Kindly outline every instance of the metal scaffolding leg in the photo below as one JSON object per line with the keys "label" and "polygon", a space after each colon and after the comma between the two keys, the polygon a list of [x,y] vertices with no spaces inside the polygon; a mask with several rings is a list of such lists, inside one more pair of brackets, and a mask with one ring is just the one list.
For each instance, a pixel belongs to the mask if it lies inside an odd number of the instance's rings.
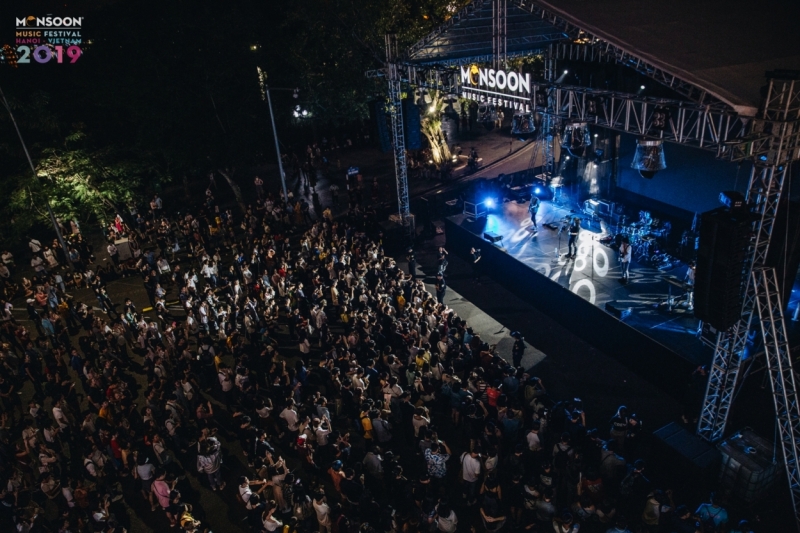
{"label": "metal scaffolding leg", "polygon": [[[698,425],[698,435],[712,442],[718,441],[723,437],[737,384],[743,356],[754,310],[757,289],[747,271],[747,283],[740,320],[729,330],[718,333],[713,361],[710,369],[706,395]],[[785,166],[754,166],[751,174],[747,200],[756,206],[755,212],[760,216],[754,224],[755,240],[751,249],[751,258],[746,264],[746,268],[752,269],[752,265],[762,266],[766,257],[786,172]]]}
{"label": "metal scaffolding leg", "polygon": [[767,365],[778,424],[779,438],[790,488],[797,526],[800,530],[800,480],[798,448],[800,444],[800,406],[798,406],[797,387],[787,336],[777,273],[774,268],[757,268],[752,271],[752,283],[756,288],[756,306],[763,339]]}
{"label": "metal scaffolding leg", "polygon": [[493,47],[494,67],[497,69],[505,69],[507,60],[507,0],[493,0]]}
{"label": "metal scaffolding leg", "polygon": [[399,218],[406,231],[407,235],[411,238],[415,232],[413,219],[410,214],[410,207],[408,186],[407,165],[401,95],[401,77],[398,71],[398,66],[395,62],[397,55],[397,43],[394,35],[386,35],[388,95],[387,111],[390,117],[392,138],[396,176]]}
{"label": "metal scaffolding leg", "polygon": [[798,135],[796,130],[797,120],[800,115],[800,98],[795,88],[796,81],[770,79],[765,106],[757,120],[759,128],[771,129],[773,134],[769,155],[765,157],[766,161],[757,161],[752,170],[748,187],[747,202],[756,218],[753,227],[755,237],[743,269],[746,285],[741,316],[738,322],[729,330],[719,333],[704,400],[698,423],[697,434],[707,440],[714,442],[723,438],[740,371],[743,356],[759,290],[750,274],[753,270],[764,266],[769,246],[788,167],[791,161],[797,158]]}

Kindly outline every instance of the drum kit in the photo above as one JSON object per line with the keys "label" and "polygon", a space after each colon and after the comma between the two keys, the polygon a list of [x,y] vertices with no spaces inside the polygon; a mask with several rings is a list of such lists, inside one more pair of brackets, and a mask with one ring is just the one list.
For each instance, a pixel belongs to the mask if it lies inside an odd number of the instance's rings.
{"label": "drum kit", "polygon": [[619,246],[624,239],[632,245],[632,253],[637,262],[648,263],[660,269],[671,268],[674,259],[666,253],[661,253],[661,247],[671,231],[671,223],[667,221],[661,222],[658,218],[654,218],[649,211],[640,211],[638,221],[627,224],[627,217],[622,216],[614,240],[615,245]]}

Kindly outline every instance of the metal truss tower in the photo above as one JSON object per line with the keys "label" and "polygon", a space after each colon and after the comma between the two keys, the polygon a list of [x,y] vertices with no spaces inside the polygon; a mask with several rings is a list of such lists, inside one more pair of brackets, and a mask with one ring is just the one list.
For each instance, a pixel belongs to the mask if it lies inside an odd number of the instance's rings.
{"label": "metal truss tower", "polygon": [[506,68],[507,56],[507,0],[493,0],[492,10],[493,18],[493,33],[492,37],[493,59],[493,64],[496,69],[502,69]]}
{"label": "metal truss tower", "polygon": [[387,65],[386,70],[386,76],[388,84],[388,97],[387,110],[390,117],[393,149],[395,165],[399,221],[403,226],[410,238],[414,236],[415,231],[413,218],[411,217],[408,184],[407,165],[401,94],[402,75],[399,71],[397,43],[396,35],[385,35]]}
{"label": "metal truss tower", "polygon": [[764,340],[766,363],[770,379],[772,395],[778,422],[778,433],[798,528],[800,528],[800,465],[800,458],[798,447],[800,440],[800,407],[798,403],[796,378],[792,365],[792,360],[788,342],[777,273],[774,268],[755,268],[752,273],[751,282],[756,289],[756,305],[761,332]]}
{"label": "metal truss tower", "polygon": [[[534,147],[529,164],[529,169],[535,169],[540,150],[544,150],[542,172],[537,177],[548,182],[553,177],[555,170],[554,150],[553,146],[555,130],[557,129],[559,109],[556,100],[547,95],[547,103],[545,108],[542,113],[541,128],[539,139]],[[552,53],[552,47],[545,55],[544,70],[544,78],[547,83],[551,83],[555,80],[556,65],[556,61]]]}
{"label": "metal truss tower", "polygon": [[780,434],[781,443],[798,526],[800,528],[800,475],[798,471],[798,455],[800,451],[800,411],[797,404],[796,385],[785,330],[779,283],[774,269],[767,267],[766,260],[784,186],[791,164],[799,159],[800,135],[800,81],[784,80],[770,77],[764,108],[752,124],[753,131],[770,135],[769,151],[755,160],[748,186],[747,201],[755,218],[753,225],[753,237],[748,260],[743,268],[747,282],[740,319],[732,328],[718,333],[714,356],[696,434],[709,441],[715,442],[723,438],[743,361],[748,335],[753,319],[757,315],[762,334]]}

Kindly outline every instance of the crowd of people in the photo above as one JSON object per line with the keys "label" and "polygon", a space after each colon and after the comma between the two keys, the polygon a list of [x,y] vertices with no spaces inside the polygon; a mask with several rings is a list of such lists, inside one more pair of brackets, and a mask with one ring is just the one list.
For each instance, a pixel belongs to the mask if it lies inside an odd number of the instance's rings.
{"label": "crowd of people", "polygon": [[[606,425],[587,419],[581,400],[553,398],[533,371],[520,366],[526,343],[516,331],[512,353],[500,353],[445,303],[446,251],[440,251],[435,295],[428,292],[410,249],[406,269],[386,254],[374,215],[355,204],[346,217],[316,216],[299,201],[292,204],[258,190],[258,198],[242,216],[218,207],[211,192],[200,209],[169,213],[157,196],[142,210],[114,220],[107,229],[109,262],[101,268],[76,227],[69,252],[77,274],[65,282],[67,257],[30,240],[35,276],[24,289],[32,332],[14,315],[11,300],[3,300],[0,395],[4,409],[0,418],[0,513],[20,531],[117,532],[129,528],[128,506],[147,509],[165,525],[191,532],[209,530],[209,520],[191,487],[194,480],[238,508],[245,521],[234,526],[255,531],[383,532],[532,531],[621,533],[635,531],[691,533],[725,528],[728,513],[715,501],[691,510],[649,480],[647,465],[636,455],[642,428],[637,416],[622,405]],[[141,278],[152,309],[141,309],[130,299],[114,304],[106,287],[121,277]],[[94,291],[99,307],[70,296],[80,288]],[[120,238],[130,247],[121,261]]]}

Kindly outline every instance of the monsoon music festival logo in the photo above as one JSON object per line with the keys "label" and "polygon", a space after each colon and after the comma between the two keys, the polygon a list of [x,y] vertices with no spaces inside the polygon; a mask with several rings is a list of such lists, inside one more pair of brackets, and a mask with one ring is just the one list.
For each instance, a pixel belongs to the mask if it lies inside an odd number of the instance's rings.
{"label": "monsoon music festival logo", "polygon": [[62,16],[47,14],[43,16],[30,15],[21,17],[15,17],[14,40],[3,45],[3,50],[0,56],[0,61],[14,67],[30,64],[62,63],[71,64],[76,62],[82,55],[84,17]]}

